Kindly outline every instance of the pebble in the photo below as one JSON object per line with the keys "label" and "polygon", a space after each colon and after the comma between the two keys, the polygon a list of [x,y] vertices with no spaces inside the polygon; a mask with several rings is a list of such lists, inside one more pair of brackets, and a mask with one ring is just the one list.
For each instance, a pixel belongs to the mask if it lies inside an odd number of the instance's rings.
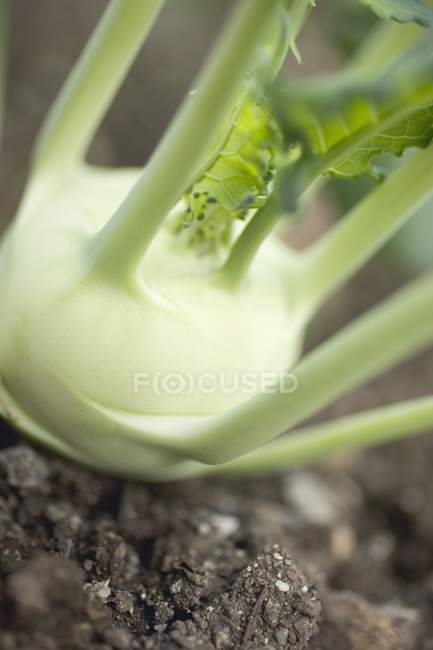
{"label": "pebble", "polygon": [[182,590],[182,582],[181,580],[177,580],[177,581],[171,584],[169,588],[170,592],[173,594],[179,594]]}
{"label": "pebble", "polygon": [[310,472],[302,472],[291,475],[286,486],[286,494],[289,500],[296,508],[304,520],[314,525],[329,526],[338,520],[340,514],[338,500],[329,487],[320,477]]}
{"label": "pebble", "polygon": [[210,534],[212,529],[211,528],[210,524],[206,522],[201,522],[198,526],[198,531],[200,535],[206,536]]}
{"label": "pebble", "polygon": [[289,635],[289,630],[286,628],[282,628],[278,630],[277,630],[275,634],[275,637],[277,642],[280,647],[286,647]]}
{"label": "pebble", "polygon": [[116,604],[116,608],[119,613],[129,613],[132,615],[134,611],[134,604],[132,596],[127,592],[121,591],[117,591],[115,599]]}
{"label": "pebble", "polygon": [[167,629],[167,624],[158,624],[154,626],[155,631],[162,633]]}
{"label": "pebble", "polygon": [[0,454],[0,469],[5,473],[7,482],[11,486],[19,489],[32,490],[39,488],[43,490],[46,488],[45,483],[50,473],[48,465],[32,448],[24,445],[21,445],[4,450]]}
{"label": "pebble", "polygon": [[210,519],[211,523],[215,528],[220,537],[225,538],[229,537],[235,533],[239,528],[240,523],[238,518],[230,515],[220,514],[213,514]]}
{"label": "pebble", "polygon": [[298,514],[305,522],[313,525],[330,527],[337,525],[354,513],[361,503],[361,495],[358,486],[347,476],[336,476],[331,480],[326,480],[315,472],[305,470],[292,473],[284,480],[283,489],[285,497],[295,508]]}
{"label": "pebble", "polygon": [[341,524],[333,529],[330,534],[330,548],[332,556],[339,562],[345,562],[349,560],[353,554],[356,544],[356,538],[354,529],[350,526],[345,524]]}
{"label": "pebble", "polygon": [[89,583],[85,584],[85,589],[87,590],[96,598],[102,603],[103,603],[109,598],[111,594],[111,590],[109,586],[109,580],[104,581]]}

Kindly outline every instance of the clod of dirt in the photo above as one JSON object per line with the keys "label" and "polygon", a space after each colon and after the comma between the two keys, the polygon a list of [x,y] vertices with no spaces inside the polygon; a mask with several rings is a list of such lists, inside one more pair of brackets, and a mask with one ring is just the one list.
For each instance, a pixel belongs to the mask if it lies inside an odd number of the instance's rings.
{"label": "clod of dirt", "polygon": [[269,547],[241,572],[232,587],[217,597],[201,612],[193,615],[190,621],[175,623],[160,644],[152,647],[161,649],[182,648],[193,650],[204,648],[223,650],[267,648],[269,650],[279,650],[283,649],[300,650],[307,647],[309,641],[317,632],[321,607],[319,597],[315,588],[310,586],[293,559],[277,545]]}
{"label": "clod of dirt", "polygon": [[29,627],[33,630],[54,630],[66,620],[80,612],[83,604],[83,592],[82,588],[83,578],[81,570],[75,562],[64,558],[50,556],[43,554],[30,561],[25,567],[12,574],[8,579],[6,585],[6,590],[11,602],[11,616],[24,627]]}
{"label": "clod of dirt", "polygon": [[84,585],[84,575],[76,561],[46,554],[39,554],[22,568],[12,573],[6,581],[3,631],[0,630],[0,650],[88,650],[92,648],[103,650],[126,650],[130,648],[130,636],[127,630],[113,628],[110,612],[101,606],[93,592]]}
{"label": "clod of dirt", "polygon": [[312,641],[311,650],[414,650],[417,618],[413,610],[398,608],[374,607],[364,599],[354,594],[347,592],[329,592],[324,602],[324,620],[321,626],[319,635]]}

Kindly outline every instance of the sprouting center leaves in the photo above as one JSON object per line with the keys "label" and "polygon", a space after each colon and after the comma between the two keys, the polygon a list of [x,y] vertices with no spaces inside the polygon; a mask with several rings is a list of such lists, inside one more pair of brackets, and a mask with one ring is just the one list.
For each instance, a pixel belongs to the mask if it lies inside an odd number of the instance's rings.
{"label": "sprouting center leaves", "polygon": [[244,220],[252,210],[260,208],[267,200],[277,160],[282,147],[282,140],[278,125],[272,115],[269,101],[263,96],[260,89],[274,79],[286,57],[289,48],[296,49],[295,39],[314,4],[313,0],[285,0],[257,52],[255,73],[247,78],[234,106],[228,115],[220,134],[212,145],[184,199],[186,207],[180,219],[176,219],[175,230],[182,234],[188,245],[200,253],[216,252],[230,244],[233,223],[237,220]]}
{"label": "sprouting center leaves", "polygon": [[277,162],[282,150],[282,138],[277,124],[270,111],[269,105],[263,99],[258,102],[252,95],[238,114],[237,121],[219,155],[199,180],[195,183],[186,197],[186,210],[175,227],[179,230],[184,230],[190,245],[201,253],[207,253],[229,243],[233,221],[237,219],[245,220],[250,210],[260,208],[267,200]]}

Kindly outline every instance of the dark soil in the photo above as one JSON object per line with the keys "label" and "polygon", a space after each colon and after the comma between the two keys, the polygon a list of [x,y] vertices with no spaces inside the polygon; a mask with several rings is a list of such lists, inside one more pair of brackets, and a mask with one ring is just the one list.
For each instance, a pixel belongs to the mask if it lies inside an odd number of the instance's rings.
{"label": "dark soil", "polygon": [[24,445],[10,446],[0,453],[0,646],[1,650],[76,649],[221,649],[242,648],[252,650],[289,648],[379,650],[433,647],[430,624],[433,601],[433,536],[430,497],[431,484],[426,441],[419,441],[417,452],[399,445],[407,467],[399,466],[397,449],[366,455],[352,463],[290,473],[282,478],[231,483],[203,481],[164,486],[126,484],[93,476],[58,459],[49,458]]}

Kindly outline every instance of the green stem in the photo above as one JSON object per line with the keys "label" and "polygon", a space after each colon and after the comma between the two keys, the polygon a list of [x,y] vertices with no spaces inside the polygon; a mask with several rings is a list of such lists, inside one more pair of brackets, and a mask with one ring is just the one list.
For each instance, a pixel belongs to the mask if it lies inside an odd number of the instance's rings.
{"label": "green stem", "polygon": [[425,37],[425,29],[414,23],[404,24],[404,25],[392,22],[379,21],[363,41],[361,47],[355,54],[350,64],[350,70],[354,72],[360,72],[363,74],[376,76],[391,66],[404,53],[414,47],[418,40]]}
{"label": "green stem", "polygon": [[240,456],[264,444],[318,411],[343,394],[400,362],[429,344],[433,339],[433,273],[414,282],[328,340],[311,353],[291,371],[297,377],[298,389],[289,395],[282,393],[277,380],[273,390],[255,397],[226,413],[198,427],[191,439],[189,452],[194,459],[210,464],[219,464]]}
{"label": "green stem", "polygon": [[258,43],[279,5],[278,0],[243,0],[236,10],[196,85],[197,91],[189,94],[135,187],[97,238],[94,251],[93,270],[101,271],[113,280],[122,281],[133,278],[148,247],[168,214],[191,182],[193,175],[200,165],[236,98],[246,73],[251,69],[254,55]]}
{"label": "green stem", "polygon": [[290,4],[289,11],[290,19],[289,17],[288,36],[290,47],[294,56],[298,63],[301,63],[301,56],[296,44],[296,40],[304,25],[311,11],[316,4],[316,0],[292,0]]}
{"label": "green stem", "polygon": [[[283,212],[280,206],[271,199],[268,204],[258,211],[241,233],[232,249],[228,258],[223,267],[218,273],[218,278],[224,286],[232,290],[239,288],[261,246],[273,230],[282,216]],[[274,78],[280,69],[288,49],[290,47],[296,59],[300,62],[300,56],[296,46],[296,39],[302,29],[311,10],[315,4],[314,0],[296,0],[291,4],[287,28],[281,49],[281,54],[277,59]]]}
{"label": "green stem", "polygon": [[84,50],[78,62],[71,72],[50,112],[39,136],[34,154],[34,163],[35,169],[47,167],[54,171],[79,163],[85,155],[88,147],[140,48],[154,24],[164,4],[164,0],[112,0]]}
{"label": "green stem", "polygon": [[[300,301],[314,309],[361,267],[400,228],[433,193],[433,146],[425,151],[416,152],[399,170],[372,192],[348,214],[344,220],[300,258],[302,262],[299,271],[298,293]],[[282,211],[276,202],[272,200],[258,212],[241,233],[219,275],[224,285],[235,289],[239,287],[264,240],[268,237],[282,215]],[[410,188],[400,199],[396,190],[404,186]]]}
{"label": "green stem", "polygon": [[317,461],[335,453],[381,445],[402,438],[433,429],[433,398],[427,397],[373,410],[324,423],[294,432],[268,444],[263,447],[225,465],[210,469],[210,473],[245,475],[265,473],[284,470],[292,466],[298,466]]}
{"label": "green stem", "polygon": [[267,238],[275,227],[282,215],[281,207],[271,199],[266,205],[258,211],[247,225],[239,236],[233,247],[227,260],[218,274],[218,278],[225,287],[235,290],[239,288],[247,272],[259,249],[262,244]]}
{"label": "green stem", "polygon": [[316,244],[305,253],[299,270],[298,295],[301,302],[315,309],[333,293],[388,241],[404,224],[433,194],[433,146],[425,150],[415,152],[405,163],[362,201],[336,226]]}

